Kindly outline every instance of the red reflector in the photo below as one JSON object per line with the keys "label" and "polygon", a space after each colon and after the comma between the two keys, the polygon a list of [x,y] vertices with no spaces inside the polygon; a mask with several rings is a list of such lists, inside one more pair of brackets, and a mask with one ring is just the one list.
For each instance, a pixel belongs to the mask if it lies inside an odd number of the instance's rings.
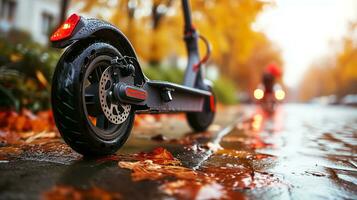
{"label": "red reflector", "polygon": [[125,90],[125,94],[128,98],[129,97],[140,100],[146,100],[147,96],[147,95],[146,91],[139,90],[128,87]]}
{"label": "red reflector", "polygon": [[70,36],[71,36],[72,33],[80,19],[80,16],[76,15],[77,14],[72,14],[58,29],[54,32],[50,38],[50,39],[52,42],[61,40],[66,38]]}
{"label": "red reflector", "polygon": [[212,94],[210,97],[210,108],[212,112],[216,112],[215,99],[214,95]]}

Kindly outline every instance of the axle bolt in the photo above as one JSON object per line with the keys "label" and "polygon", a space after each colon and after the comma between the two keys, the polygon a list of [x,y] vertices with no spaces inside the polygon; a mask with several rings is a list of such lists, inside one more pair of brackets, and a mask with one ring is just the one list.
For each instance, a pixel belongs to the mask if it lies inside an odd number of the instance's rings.
{"label": "axle bolt", "polygon": [[129,64],[125,66],[121,69],[121,74],[124,76],[128,76],[134,73],[135,71],[135,67],[131,64]]}

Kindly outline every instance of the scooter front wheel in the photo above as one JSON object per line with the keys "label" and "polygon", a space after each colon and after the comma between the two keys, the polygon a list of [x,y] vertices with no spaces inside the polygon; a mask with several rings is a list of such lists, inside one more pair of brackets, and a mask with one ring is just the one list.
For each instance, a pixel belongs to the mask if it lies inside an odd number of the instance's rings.
{"label": "scooter front wheel", "polygon": [[[79,153],[87,156],[106,155],[115,153],[126,141],[132,129],[135,114],[133,108],[128,104],[123,104],[113,99],[110,92],[116,81],[121,80],[119,75],[114,77],[111,67],[111,60],[122,56],[116,48],[109,44],[100,42],[86,44],[82,43],[74,44],[63,54],[57,66],[53,77],[52,92],[52,108],[56,124],[61,135],[66,143]],[[122,79],[128,81],[127,77]]]}
{"label": "scooter front wheel", "polygon": [[209,87],[209,91],[213,94],[209,97],[205,97],[204,101],[203,110],[204,111],[198,112],[194,112],[186,113],[186,116],[188,123],[192,129],[196,132],[201,132],[207,130],[210,125],[211,125],[213,121],[215,116],[216,106],[216,98],[214,93],[211,87]]}

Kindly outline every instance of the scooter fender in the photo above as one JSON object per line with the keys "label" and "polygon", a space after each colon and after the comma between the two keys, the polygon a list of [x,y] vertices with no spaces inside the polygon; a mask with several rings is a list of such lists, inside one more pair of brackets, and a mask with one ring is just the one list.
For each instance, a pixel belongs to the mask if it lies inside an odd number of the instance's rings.
{"label": "scooter fender", "polygon": [[87,19],[81,16],[80,19],[70,37],[59,41],[52,42],[52,47],[57,48],[65,48],[76,42],[86,40],[94,39],[98,39],[107,42],[117,48],[123,56],[129,57],[131,60],[135,60],[135,65],[134,63],[136,77],[141,77],[145,83],[146,78],[144,74],[143,74],[134,49],[130,42],[124,34],[116,27],[111,24],[106,22],[102,20],[91,18]]}

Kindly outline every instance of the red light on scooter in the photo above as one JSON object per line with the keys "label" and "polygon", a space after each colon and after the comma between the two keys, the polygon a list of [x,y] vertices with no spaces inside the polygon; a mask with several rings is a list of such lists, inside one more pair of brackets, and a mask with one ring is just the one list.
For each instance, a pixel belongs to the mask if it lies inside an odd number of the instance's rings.
{"label": "red light on scooter", "polygon": [[210,97],[210,108],[212,112],[216,112],[215,99],[214,95],[212,94]]}
{"label": "red light on scooter", "polygon": [[53,42],[61,40],[66,38],[70,36],[78,23],[80,19],[80,16],[76,15],[77,14],[72,14],[58,29],[54,32],[50,38],[51,41]]}

